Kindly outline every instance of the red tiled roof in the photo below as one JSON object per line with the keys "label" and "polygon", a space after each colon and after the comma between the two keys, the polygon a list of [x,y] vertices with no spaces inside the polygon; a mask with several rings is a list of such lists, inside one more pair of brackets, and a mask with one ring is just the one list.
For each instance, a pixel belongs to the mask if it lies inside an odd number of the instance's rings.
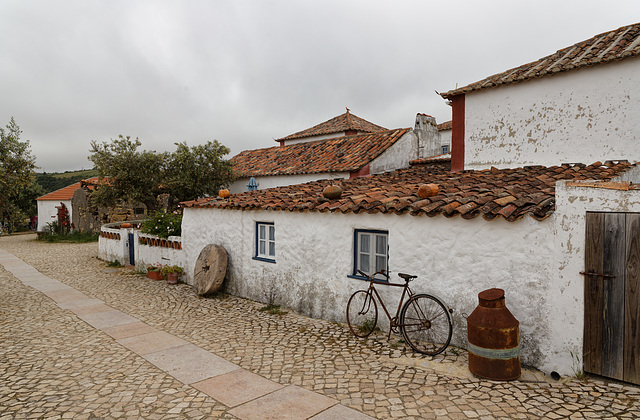
{"label": "red tiled roof", "polygon": [[448,121],[437,125],[437,130],[440,131],[447,130],[451,130],[452,128],[452,121]]}
{"label": "red tiled roof", "polygon": [[435,163],[446,162],[450,162],[451,160],[451,152],[425,158],[416,159],[409,162],[410,165],[419,165]]}
{"label": "red tiled roof", "polygon": [[[567,164],[551,167],[536,166],[513,169],[491,169],[480,171],[467,171],[452,173],[433,169],[423,165],[416,165],[409,168],[363,178],[356,178],[339,182],[343,190],[342,198],[335,200],[326,200],[320,193],[331,181],[316,181],[308,183],[235,194],[228,199],[209,198],[181,203],[185,207],[212,207],[222,209],[247,210],[273,210],[302,212],[306,211],[352,213],[387,213],[452,217],[458,215],[467,220],[480,216],[489,221],[501,217],[512,222],[528,215],[538,220],[546,219],[555,209],[555,183],[560,180],[597,180],[608,181],[629,169],[632,165],[625,161],[607,162],[603,165],[599,161],[589,166],[581,164]],[[439,193],[433,197],[422,199],[417,196],[418,187],[426,182],[439,185]]]}
{"label": "red tiled roof", "polygon": [[65,200],[69,200],[73,197],[75,190],[81,187],[81,182],[95,182],[101,178],[94,177],[86,180],[81,181],[60,189],[44,195],[40,197],[36,198],[36,200],[50,200],[54,201]]}
{"label": "red tiled roof", "polygon": [[347,109],[347,112],[315,126],[307,129],[276,140],[277,141],[287,140],[339,133],[354,130],[360,132],[364,132],[371,133],[375,132],[386,131],[387,129],[367,121],[350,113]]}
{"label": "red tiled roof", "polygon": [[598,35],[569,47],[560,50],[555,53],[536,61],[486,78],[478,82],[440,94],[443,98],[447,99],[459,94],[481,90],[502,85],[516,83],[557,73],[621,60],[632,57],[640,56],[640,22],[632,25],[622,27],[615,30]]}
{"label": "red tiled roof", "polygon": [[38,200],[53,200],[57,201],[62,200],[69,200],[73,197],[75,190],[81,187],[81,183],[78,182],[68,186],[52,192],[35,199]]}
{"label": "red tiled roof", "polygon": [[374,133],[339,137],[327,140],[319,140],[285,146],[243,151],[229,160],[234,164],[234,171],[237,176],[255,176],[286,175],[331,172],[350,172],[359,170],[381,154],[411,129],[406,128]]}

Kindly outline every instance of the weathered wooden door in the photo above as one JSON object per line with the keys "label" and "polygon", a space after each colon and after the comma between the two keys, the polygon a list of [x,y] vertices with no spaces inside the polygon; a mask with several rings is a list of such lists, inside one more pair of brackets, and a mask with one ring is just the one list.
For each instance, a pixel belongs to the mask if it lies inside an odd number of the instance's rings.
{"label": "weathered wooden door", "polygon": [[585,268],[585,290],[584,371],[633,383],[640,385],[640,213],[587,213],[586,224]]}

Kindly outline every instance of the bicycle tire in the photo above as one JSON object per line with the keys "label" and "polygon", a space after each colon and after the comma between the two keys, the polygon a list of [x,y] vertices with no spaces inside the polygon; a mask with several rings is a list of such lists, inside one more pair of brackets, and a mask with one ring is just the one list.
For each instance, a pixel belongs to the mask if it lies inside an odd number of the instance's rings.
{"label": "bicycle tire", "polygon": [[433,296],[425,294],[415,295],[404,304],[400,316],[400,324],[402,335],[411,348],[417,352],[428,355],[434,356],[444,351],[448,346],[451,340],[453,327],[450,314],[446,306],[437,298]]}
{"label": "bicycle tire", "polygon": [[347,323],[352,333],[359,338],[366,338],[374,331],[377,324],[378,313],[377,306],[374,297],[370,291],[360,290],[354,293],[350,298],[347,305]]}

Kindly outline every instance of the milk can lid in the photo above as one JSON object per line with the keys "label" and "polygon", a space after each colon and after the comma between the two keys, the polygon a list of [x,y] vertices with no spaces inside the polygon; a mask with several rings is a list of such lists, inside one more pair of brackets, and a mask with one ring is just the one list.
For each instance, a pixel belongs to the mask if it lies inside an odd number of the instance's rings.
{"label": "milk can lid", "polygon": [[478,295],[479,299],[486,301],[491,301],[498,300],[504,298],[504,289],[493,288],[480,292]]}

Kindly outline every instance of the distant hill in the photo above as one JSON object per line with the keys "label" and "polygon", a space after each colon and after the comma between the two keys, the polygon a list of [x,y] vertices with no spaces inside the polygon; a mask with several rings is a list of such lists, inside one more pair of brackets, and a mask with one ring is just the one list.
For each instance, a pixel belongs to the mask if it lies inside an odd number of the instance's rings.
{"label": "distant hill", "polygon": [[98,171],[91,169],[93,170],[68,171],[61,173],[54,172],[50,173],[36,173],[36,182],[41,185],[44,191],[43,194],[49,193],[73,184],[81,180],[93,177],[98,176]]}

